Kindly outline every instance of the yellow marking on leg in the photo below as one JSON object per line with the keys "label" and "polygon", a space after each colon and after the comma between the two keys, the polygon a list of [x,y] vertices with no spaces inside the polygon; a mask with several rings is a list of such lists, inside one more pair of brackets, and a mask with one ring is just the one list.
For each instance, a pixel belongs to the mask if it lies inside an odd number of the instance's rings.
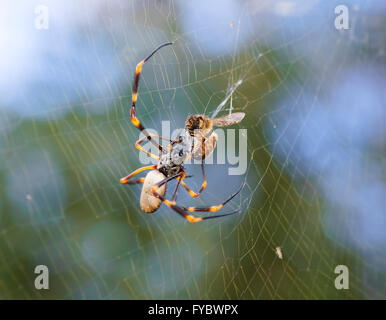
{"label": "yellow marking on leg", "polygon": [[159,156],[153,154],[145,150],[144,149],[141,145],[139,145],[138,141],[136,144],[136,148],[145,153],[152,158],[156,160],[159,160],[160,159]]}
{"label": "yellow marking on leg", "polygon": [[132,96],[132,101],[134,104],[137,100],[137,93],[133,93]]}
{"label": "yellow marking on leg", "polygon": [[223,206],[222,203],[221,205],[215,206],[210,207],[209,211],[211,212],[220,210]]}
{"label": "yellow marking on leg", "polygon": [[206,188],[207,184],[207,183],[206,179],[203,183],[201,188],[199,192],[197,193],[192,190],[186,185],[184,181],[181,182],[184,187],[192,197],[198,197],[202,191]]}
{"label": "yellow marking on leg", "polygon": [[189,189],[188,191],[192,197],[196,197],[199,195],[193,191]]}
{"label": "yellow marking on leg", "polygon": [[202,221],[204,219],[200,217],[201,218],[197,218],[191,215],[187,215],[186,218],[189,222],[193,223]]}
{"label": "yellow marking on leg", "polygon": [[141,71],[142,67],[145,62],[145,60],[143,60],[137,64],[136,69],[136,75],[139,75]]}
{"label": "yellow marking on leg", "polygon": [[140,125],[140,123],[138,119],[134,116],[134,117],[131,118],[131,120],[135,127],[136,125],[137,129]]}
{"label": "yellow marking on leg", "polygon": [[188,161],[191,157],[191,153],[188,153],[186,157],[183,162],[184,162]]}
{"label": "yellow marking on leg", "polygon": [[166,199],[163,200],[163,201],[166,205],[170,207],[173,206],[173,203],[170,201]]}
{"label": "yellow marking on leg", "polygon": [[174,206],[175,204],[176,206],[176,202],[174,201],[170,201],[166,199],[164,199],[163,202],[170,207]]}
{"label": "yellow marking on leg", "polygon": [[157,165],[153,165],[149,166],[146,166],[138,169],[132,172],[132,173],[127,176],[120,179],[121,184],[126,184],[128,181],[130,179],[137,174],[145,170],[154,169],[156,169]]}
{"label": "yellow marking on leg", "polygon": [[188,192],[192,197],[196,197],[199,195],[197,194],[188,187],[182,179],[181,183],[183,186]]}

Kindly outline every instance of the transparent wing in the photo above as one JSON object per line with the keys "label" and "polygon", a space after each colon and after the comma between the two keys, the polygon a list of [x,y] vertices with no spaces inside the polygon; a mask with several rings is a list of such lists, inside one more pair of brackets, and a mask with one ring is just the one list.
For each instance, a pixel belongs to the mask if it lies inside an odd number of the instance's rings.
{"label": "transparent wing", "polygon": [[216,117],[219,112],[220,112],[227,102],[231,97],[234,92],[237,88],[237,87],[241,85],[243,81],[242,82],[242,79],[238,80],[234,86],[230,88],[227,95],[225,99],[221,102],[213,113],[211,117],[213,118]]}
{"label": "transparent wing", "polygon": [[213,123],[214,126],[218,126],[223,127],[232,125],[238,123],[244,118],[245,114],[246,113],[241,112],[237,112],[237,113],[228,114],[218,118],[214,119],[212,119]]}

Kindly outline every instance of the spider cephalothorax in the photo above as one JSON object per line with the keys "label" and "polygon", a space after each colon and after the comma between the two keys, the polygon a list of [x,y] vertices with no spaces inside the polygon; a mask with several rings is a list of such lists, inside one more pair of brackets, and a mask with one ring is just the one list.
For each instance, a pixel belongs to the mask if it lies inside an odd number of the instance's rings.
{"label": "spider cephalothorax", "polygon": [[191,138],[189,134],[185,130],[184,129],[171,144],[170,147],[166,153],[161,154],[159,161],[157,165],[157,169],[161,172],[167,177],[170,177],[179,173],[184,170],[183,163],[190,153],[192,148],[191,145]]}

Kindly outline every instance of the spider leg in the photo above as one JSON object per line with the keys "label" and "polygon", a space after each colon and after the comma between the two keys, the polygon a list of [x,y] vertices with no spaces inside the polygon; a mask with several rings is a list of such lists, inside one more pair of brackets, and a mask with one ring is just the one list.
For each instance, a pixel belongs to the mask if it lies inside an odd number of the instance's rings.
{"label": "spider leg", "polygon": [[240,212],[240,210],[239,210],[229,213],[217,215],[204,217],[195,217],[192,215],[185,213],[185,212],[182,207],[180,207],[171,203],[166,199],[161,196],[160,195],[160,199],[167,205],[191,223],[199,222],[205,220],[218,218],[228,216]]}
{"label": "spider leg", "polygon": [[[172,176],[164,179],[158,183],[152,188],[152,192],[154,196],[159,198],[164,203],[180,215],[187,220],[192,223],[199,222],[204,220],[217,218],[226,216],[234,214],[240,211],[240,210],[225,214],[211,216],[205,217],[195,217],[185,212],[187,208],[181,207],[176,205],[175,201],[170,201],[165,198],[157,193],[158,188],[159,188],[164,184],[171,180],[179,177],[183,177],[186,171],[184,171]],[[201,210],[207,208],[200,208],[188,207],[190,208],[199,209],[190,211],[216,211],[220,209],[235,196],[240,192],[241,188],[239,190],[223,203],[219,206],[217,210]]]}
{"label": "spider leg", "polygon": [[215,212],[219,210],[236,196],[241,190],[243,186],[242,184],[241,187],[233,194],[227,199],[225,201],[218,205],[204,208],[188,207],[181,207],[181,209],[190,212]]}
{"label": "spider leg", "polygon": [[[186,171],[184,169],[184,171],[178,174],[174,177],[172,177],[168,180],[166,180],[166,182],[171,180],[175,178],[178,180],[177,184],[173,193],[172,199],[171,202],[174,203],[176,202],[177,195],[179,187],[183,179],[192,177],[191,175],[185,176]],[[163,185],[161,184],[158,186],[160,187]]]}
{"label": "spider leg", "polygon": [[135,184],[144,183],[145,179],[146,178],[140,178],[138,179],[129,181],[125,184]]}
{"label": "spider leg", "polygon": [[200,189],[197,193],[192,190],[186,185],[184,181],[183,181],[185,177],[181,179],[181,183],[188,192],[192,197],[198,197],[206,187],[207,186],[207,182],[205,173],[204,160],[202,160],[201,165],[203,178],[204,180]]}
{"label": "spider leg", "polygon": [[130,184],[132,183],[129,183],[129,179],[130,179],[136,175],[137,174],[145,170],[156,169],[157,167],[157,165],[150,165],[152,166],[147,166],[139,168],[131,173],[127,176],[120,179],[121,184]]}
{"label": "spider leg", "polygon": [[160,151],[164,151],[161,145],[160,145],[154,141],[151,136],[143,126],[135,115],[135,109],[137,98],[138,85],[142,68],[142,67],[145,63],[147,61],[160,49],[165,46],[173,44],[169,42],[163,44],[158,47],[147,57],[143,60],[138,63],[136,67],[136,72],[135,74],[132,95],[131,118],[131,121],[135,127],[136,127],[145,135],[147,139],[153,143]]}
{"label": "spider leg", "polygon": [[[206,158],[202,157],[201,165],[203,178],[203,182],[200,189],[197,193],[190,189],[185,183],[182,178],[182,184],[189,194],[193,197],[198,197],[203,191],[206,187],[207,186],[207,182],[205,172],[205,159]],[[207,138],[199,131],[198,131],[201,136],[202,140],[202,155],[205,155],[205,142]],[[213,128],[210,132],[210,134],[213,132]]]}
{"label": "spider leg", "polygon": [[180,185],[182,180],[181,177],[177,177],[177,179],[178,181],[173,194],[172,199],[171,201],[175,203],[176,201],[178,190],[178,189]]}
{"label": "spider leg", "polygon": [[[141,139],[136,141],[135,146],[136,148],[145,153],[152,158],[158,160],[160,159],[160,157],[149,152],[144,149],[141,145],[141,143],[145,140],[149,138],[145,136],[146,137],[141,138]],[[157,135],[150,133],[149,132],[149,136],[152,137],[156,137],[164,140],[171,141],[170,139],[167,139]]]}
{"label": "spider leg", "polygon": [[178,189],[180,185],[183,180],[183,179],[190,178],[193,176],[191,175],[186,175],[185,177],[185,174],[183,178],[177,177],[178,182],[175,189],[173,194],[172,199],[171,201],[174,202],[176,201],[177,193],[178,193]]}

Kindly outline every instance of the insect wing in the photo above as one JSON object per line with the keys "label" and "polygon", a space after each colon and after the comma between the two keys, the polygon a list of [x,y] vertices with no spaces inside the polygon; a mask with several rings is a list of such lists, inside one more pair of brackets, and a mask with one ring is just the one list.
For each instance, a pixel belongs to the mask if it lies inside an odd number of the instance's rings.
{"label": "insect wing", "polygon": [[213,123],[214,126],[218,126],[223,127],[228,126],[241,122],[245,115],[245,113],[241,112],[237,112],[239,113],[234,113],[226,115],[223,116],[218,118],[212,119]]}

